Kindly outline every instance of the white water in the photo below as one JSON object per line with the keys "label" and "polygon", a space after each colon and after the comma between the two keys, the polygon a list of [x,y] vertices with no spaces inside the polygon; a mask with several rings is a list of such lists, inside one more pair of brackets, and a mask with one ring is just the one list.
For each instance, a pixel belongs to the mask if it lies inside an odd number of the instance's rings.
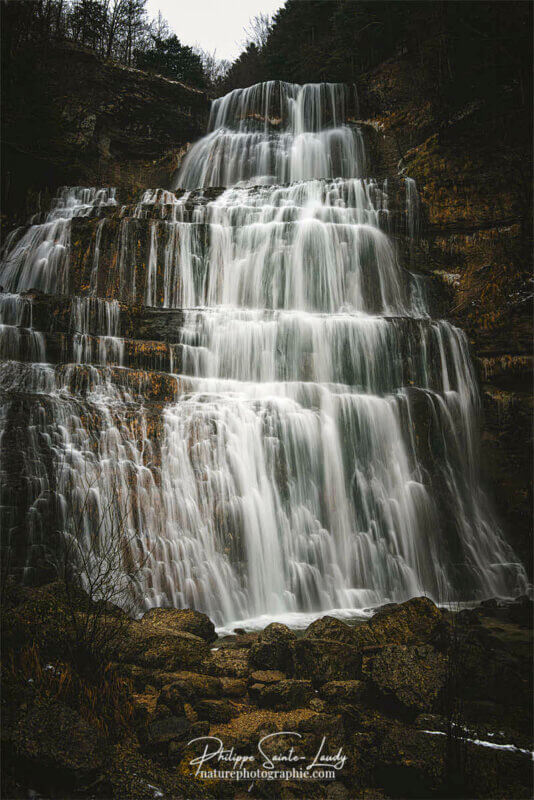
{"label": "white water", "polygon": [[364,150],[360,132],[345,125],[348,113],[358,107],[354,89],[338,84],[311,84],[299,86],[274,80],[245,89],[239,89],[213,102],[207,136],[195,145],[185,159],[176,184],[188,189],[210,186],[230,186],[240,183],[252,185],[280,184],[324,178],[350,178],[363,174]]}
{"label": "white water", "polygon": [[[366,177],[361,133],[345,123],[350,92],[336,85],[297,87],[273,82],[229,95],[214,102],[208,135],[190,150],[177,180],[186,194],[147,191],[132,215],[136,219],[149,218],[147,271],[143,299],[146,304],[184,308],[184,324],[174,351],[180,371],[175,400],[164,407],[161,451],[156,454],[150,437],[145,388],[122,368],[120,386],[109,364],[123,365],[124,344],[118,335],[118,303],[93,297],[72,300],[71,316],[77,362],[97,363],[84,377],[77,367],[31,366],[5,373],[3,384],[50,395],[31,423],[52,438],[55,457],[63,464],[58,489],[69,536],[69,508],[80,503],[87,485],[98,509],[109,505],[110,485],[128,499],[127,528],[134,559],[146,559],[137,589],[141,608],[169,603],[203,609],[221,626],[270,619],[308,619],[331,610],[344,617],[372,606],[425,593],[440,601],[512,595],[526,588],[525,574],[503,537],[480,487],[477,462],[478,396],[465,336],[447,322],[430,319],[422,282],[403,268],[387,233],[388,188]],[[50,291],[68,291],[67,255],[55,256],[55,242],[68,251],[68,217],[57,234],[55,218],[33,228],[8,253],[0,281],[13,292],[34,287]],[[407,230],[418,235],[417,188],[407,180]],[[225,183],[228,189],[199,202],[192,189]],[[128,250],[128,217],[120,221],[120,253]],[[81,391],[85,408],[99,423],[89,429],[76,401]],[[98,271],[101,224],[96,231],[94,274]],[[92,521],[88,514],[84,537],[89,548]],[[91,194],[92,211],[80,210],[98,216],[99,204]],[[99,337],[87,335],[96,317]],[[43,466],[39,478],[47,489],[49,480]],[[101,202],[116,202],[107,192]]]}

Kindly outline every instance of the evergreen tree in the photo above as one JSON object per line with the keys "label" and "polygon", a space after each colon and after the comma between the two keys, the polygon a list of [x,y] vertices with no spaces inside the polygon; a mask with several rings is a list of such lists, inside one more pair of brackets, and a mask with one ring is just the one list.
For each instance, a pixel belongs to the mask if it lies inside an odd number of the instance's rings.
{"label": "evergreen tree", "polygon": [[205,86],[205,78],[201,56],[190,47],[181,44],[176,34],[164,39],[157,36],[152,37],[153,45],[149,50],[136,52],[136,63],[139,68],[155,72],[171,79],[190,83],[196,86]]}

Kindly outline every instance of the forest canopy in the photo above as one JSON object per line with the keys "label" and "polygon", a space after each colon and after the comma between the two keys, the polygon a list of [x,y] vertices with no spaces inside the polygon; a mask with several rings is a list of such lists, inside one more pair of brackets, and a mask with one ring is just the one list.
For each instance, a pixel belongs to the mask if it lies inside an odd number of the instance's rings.
{"label": "forest canopy", "polygon": [[150,21],[144,0],[3,0],[2,42],[3,60],[33,44],[39,47],[63,40],[89,48],[105,58],[162,75],[207,90],[212,96],[267,80],[277,79],[298,83],[327,81],[353,82],[394,54],[408,53],[417,62],[430,68],[435,77],[437,94],[446,106],[460,104],[471,96],[491,96],[496,87],[508,83],[519,89],[523,98],[529,97],[532,4],[517,0],[490,3],[451,1],[391,0],[287,0],[275,15],[257,14],[243,32],[243,53],[231,64],[198,47],[187,46],[180,41],[180,31],[173,31],[161,14]]}
{"label": "forest canopy", "polygon": [[2,2],[2,50],[4,63],[28,46],[40,47],[66,41],[88,48],[105,58],[133,67],[156,73],[212,92],[217,77],[229,67],[229,63],[218,60],[216,54],[182,44],[160,13],[150,21],[146,8],[147,0],[23,0],[19,2]]}
{"label": "forest canopy", "polygon": [[430,2],[387,0],[288,0],[261,31],[261,36],[251,37],[243,52],[231,67],[224,83],[225,91],[274,78],[297,83],[328,81],[352,82],[394,54],[408,53],[435,73],[436,87],[447,103],[452,100],[461,103],[463,97],[473,94],[491,95],[496,86],[509,82],[521,86],[523,96],[527,98],[530,75],[530,55],[532,6],[526,2],[490,3],[434,0]]}

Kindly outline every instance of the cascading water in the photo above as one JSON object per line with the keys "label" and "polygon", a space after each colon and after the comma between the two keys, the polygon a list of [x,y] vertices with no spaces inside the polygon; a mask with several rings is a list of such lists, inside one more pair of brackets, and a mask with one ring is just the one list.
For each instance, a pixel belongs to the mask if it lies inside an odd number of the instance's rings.
{"label": "cascading water", "polygon": [[[477,388],[463,332],[429,315],[422,280],[401,267],[391,237],[387,186],[366,177],[362,132],[349,120],[356,108],[353,90],[335,84],[297,86],[270,81],[214,100],[208,135],[190,149],[177,178],[185,192],[147,191],[132,213],[122,207],[116,241],[117,285],[99,297],[102,241],[108,219],[98,220],[84,296],[71,298],[70,317],[74,340],[71,366],[36,364],[13,371],[16,361],[46,361],[42,342],[38,358],[17,354],[15,343],[5,350],[13,365],[4,370],[3,387],[47,395],[31,413],[29,431],[47,433],[59,471],[54,487],[39,442],[28,443],[41,467],[32,505],[30,541],[42,543],[47,533],[35,523],[44,490],[61,495],[65,536],[81,535],[69,529],[69,507],[78,505],[87,481],[96,507],[107,506],[110,483],[133,500],[125,513],[132,556],[144,563],[136,588],[139,608],[170,603],[204,610],[220,624],[290,614],[353,613],[371,605],[425,593],[440,602],[524,591],[526,578],[488,509],[477,472]],[[99,217],[103,206],[115,204],[114,193],[91,191],[76,210],[34,226],[9,243],[0,282],[12,293],[30,289],[70,292],[68,277],[68,220],[78,214]],[[126,367],[120,291],[162,315],[181,308],[180,326],[166,334],[165,360],[146,366],[171,383],[170,395],[158,409],[161,431],[154,442],[149,374]],[[406,231],[412,238],[418,234],[417,187],[406,180]],[[125,253],[134,252],[140,224],[145,224],[146,264],[129,272]],[[32,327],[27,318],[12,321],[16,302],[10,294],[0,306],[10,315],[7,324]],[[145,369],[147,346],[130,348]],[[89,548],[92,521],[89,517],[84,535]]]}

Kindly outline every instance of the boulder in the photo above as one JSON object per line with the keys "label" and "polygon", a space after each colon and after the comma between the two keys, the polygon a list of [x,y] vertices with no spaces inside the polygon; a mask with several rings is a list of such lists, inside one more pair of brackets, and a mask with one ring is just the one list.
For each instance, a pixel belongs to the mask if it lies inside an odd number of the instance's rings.
{"label": "boulder", "polygon": [[415,712],[433,711],[446,681],[447,671],[447,658],[429,645],[410,646],[402,645],[391,645],[381,649],[374,657],[364,664],[364,672],[370,677],[373,684],[385,698],[391,699],[408,709]]}
{"label": "boulder", "polygon": [[185,667],[196,666],[209,655],[209,648],[206,642],[199,637],[183,631],[171,631],[160,626],[144,623],[131,623],[126,640],[121,643],[121,647],[117,654],[118,660],[133,663],[143,667],[170,671]]}
{"label": "boulder", "polygon": [[215,677],[187,671],[181,671],[170,675],[172,679],[169,683],[163,690],[172,688],[173,691],[180,694],[185,702],[192,702],[198,698],[218,698],[222,690],[221,680]]}
{"label": "boulder", "polygon": [[210,725],[209,721],[195,721],[191,726],[186,736],[176,739],[171,740],[168,745],[167,751],[169,756],[173,759],[180,758],[186,748],[191,740],[209,735]]}
{"label": "boulder", "polygon": [[373,632],[368,623],[361,623],[355,626],[350,626],[338,619],[328,615],[314,621],[307,629],[305,633],[306,638],[330,639],[336,641],[352,645],[361,648],[369,646],[373,646],[377,644],[377,640]]}
{"label": "boulder", "polygon": [[226,696],[235,697],[240,697],[246,694],[247,687],[245,680],[229,677],[223,677],[220,679],[221,693]]}
{"label": "boulder", "polygon": [[140,735],[143,745],[146,750],[156,750],[154,751],[166,750],[169,744],[174,741],[184,740],[191,732],[192,723],[184,716],[177,716],[173,715],[158,719],[149,724]]}
{"label": "boulder", "polygon": [[377,644],[401,644],[424,643],[432,641],[438,634],[443,624],[443,614],[429,598],[423,596],[414,598],[402,604],[391,604],[377,611],[368,624]]}
{"label": "boulder", "polygon": [[292,662],[292,672],[295,677],[312,681],[314,686],[333,680],[352,680],[357,678],[361,675],[362,656],[360,650],[351,645],[331,640],[312,638],[302,638],[294,641],[291,648]]}
{"label": "boulder", "polygon": [[328,749],[336,747],[342,744],[344,731],[343,720],[341,714],[325,713],[315,713],[314,715],[306,718],[299,722],[296,730],[304,735],[315,744],[320,743],[324,736],[328,745]]}
{"label": "boulder", "polygon": [[153,608],[146,613],[141,620],[141,624],[148,624],[153,629],[161,628],[164,632],[171,631],[175,632],[183,631],[197,636],[210,644],[217,639],[214,625],[207,615],[192,609],[187,609]]}
{"label": "boulder", "polygon": [[[225,724],[213,725],[210,730],[211,735],[217,736],[223,740],[225,748],[233,747],[239,752],[243,753],[256,751],[258,740],[264,736],[275,732],[292,731],[299,731],[303,722],[312,717],[318,716],[311,708],[291,710],[287,712],[279,712],[251,707],[247,710],[241,709],[241,713]],[[290,744],[296,744],[295,736]],[[275,743],[280,753],[280,744]]]}
{"label": "boulder", "polygon": [[434,796],[443,783],[444,764],[446,745],[446,736],[431,735],[405,725],[392,723],[389,727],[381,743],[374,773],[376,782],[385,789],[387,793],[397,797],[417,797],[424,798]]}
{"label": "boulder", "polygon": [[322,698],[332,704],[353,704],[361,701],[364,690],[364,683],[359,680],[348,680],[344,681],[332,681],[322,685],[319,693]]}
{"label": "boulder", "polygon": [[481,616],[488,616],[506,623],[511,623],[522,627],[529,628],[533,627],[534,601],[525,594],[511,601],[505,601],[493,598],[481,602],[477,608],[473,610],[476,615]]}
{"label": "boulder", "polygon": [[161,706],[158,705],[159,697],[157,690],[136,693],[132,694],[132,701],[134,709],[135,717],[138,723],[145,725],[157,718],[165,715],[162,711]]}
{"label": "boulder", "polygon": [[222,647],[217,650],[212,650],[202,664],[203,671],[210,675],[220,677],[246,678],[250,671],[248,654],[250,652],[245,648],[236,648]]}
{"label": "boulder", "polygon": [[213,700],[202,700],[197,702],[194,706],[200,720],[208,720],[215,723],[226,723],[241,712],[226,699]]}
{"label": "boulder", "polygon": [[[130,624],[124,612],[115,605],[103,601],[95,602],[82,590],[71,584],[68,591],[62,580],[39,587],[26,587],[24,591],[10,591],[8,601],[1,608],[2,645],[5,652],[11,649],[18,651],[26,646],[37,645],[42,656],[49,659],[64,659],[68,657],[81,632],[87,628],[92,629],[92,634],[85,643],[89,649],[95,648],[102,658],[112,658],[113,647],[122,647],[123,634],[127,633]],[[80,624],[77,631],[72,620]]]}
{"label": "boulder", "polygon": [[251,686],[249,692],[252,697],[260,708],[266,708],[284,711],[293,708],[303,707],[307,705],[314,695],[311,681],[290,679],[281,681],[267,685],[257,684]]}
{"label": "boulder", "polygon": [[30,707],[10,732],[10,737],[15,759],[19,758],[37,772],[42,772],[44,780],[48,780],[52,774],[60,784],[73,790],[81,790],[94,781],[103,765],[104,755],[104,743],[99,731],[72,708],[60,702],[53,701]]}
{"label": "boulder", "polygon": [[534,623],[534,601],[526,595],[524,595],[517,598],[509,607],[509,617],[511,622],[520,626],[527,628],[532,628]]}
{"label": "boulder", "polygon": [[251,673],[250,680],[254,683],[270,684],[286,679],[286,674],[276,670],[258,670]]}
{"label": "boulder", "polygon": [[249,654],[249,663],[254,667],[262,669],[287,671],[291,661],[291,653],[290,646],[297,638],[295,634],[287,626],[277,623],[271,623],[260,633],[258,641],[250,647]]}
{"label": "boulder", "polygon": [[158,704],[166,706],[175,716],[183,716],[185,712],[184,707],[190,698],[180,682],[177,682],[163,687],[158,699]]}

